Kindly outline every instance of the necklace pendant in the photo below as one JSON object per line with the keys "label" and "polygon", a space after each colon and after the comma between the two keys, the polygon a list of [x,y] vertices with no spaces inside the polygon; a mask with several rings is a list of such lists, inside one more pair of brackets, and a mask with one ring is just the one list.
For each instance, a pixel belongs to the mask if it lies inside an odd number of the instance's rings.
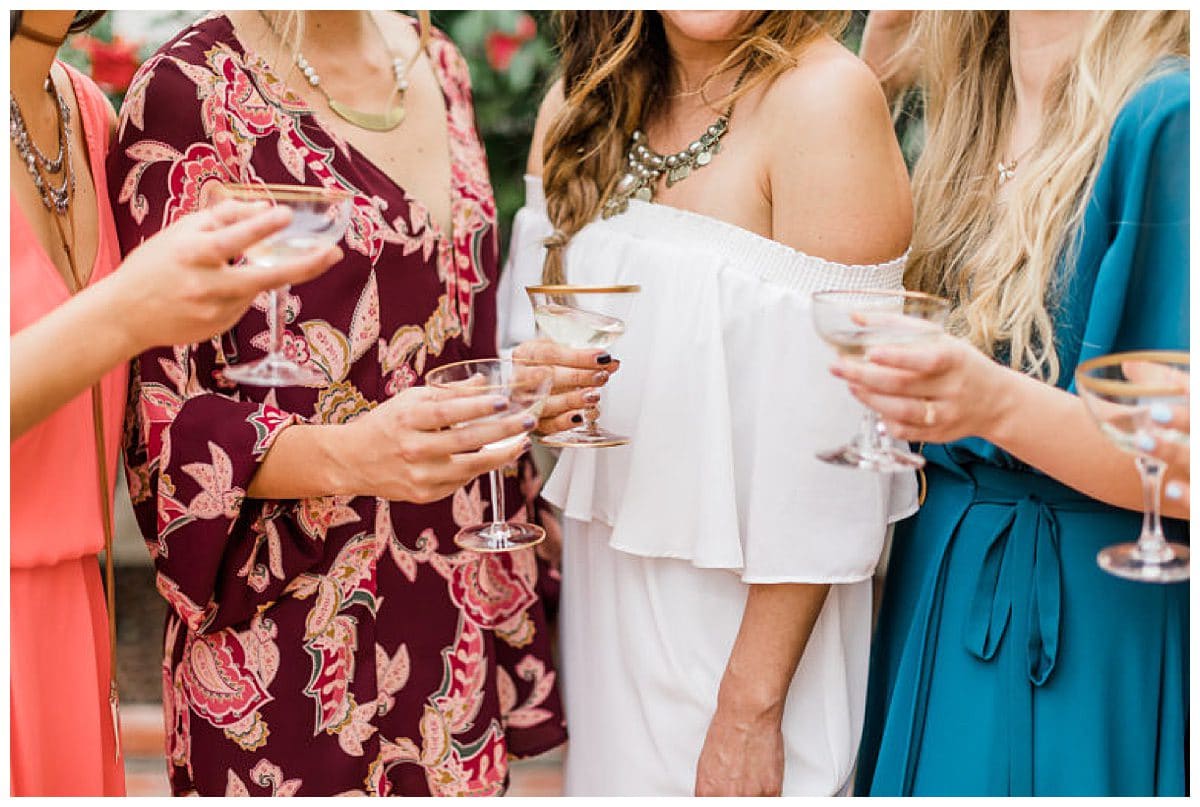
{"label": "necklace pendant", "polygon": [[652,201],[653,197],[653,189],[648,185],[643,185],[634,192],[633,197],[636,200],[648,203]]}
{"label": "necklace pendant", "polygon": [[700,152],[696,155],[695,162],[697,166],[706,166],[711,160],[712,152],[708,150],[705,150]]}
{"label": "necklace pendant", "polygon": [[335,114],[352,124],[361,128],[373,131],[389,131],[396,128],[405,118],[405,109],[403,104],[399,104],[382,113],[366,112],[349,107],[331,98],[327,98],[328,106]]}
{"label": "necklace pendant", "polygon": [[691,175],[691,163],[679,163],[672,169],[667,172],[666,183],[668,187],[670,187]]}

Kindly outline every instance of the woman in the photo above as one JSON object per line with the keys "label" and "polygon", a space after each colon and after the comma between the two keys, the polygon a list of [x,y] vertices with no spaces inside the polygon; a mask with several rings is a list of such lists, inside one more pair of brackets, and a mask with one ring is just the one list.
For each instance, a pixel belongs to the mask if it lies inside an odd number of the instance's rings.
{"label": "woman", "polygon": [[260,289],[314,277],[338,258],[337,249],[325,249],[270,270],[242,271],[228,265],[246,248],[286,225],[288,215],[244,205],[226,205],[180,221],[134,250],[121,265],[105,184],[104,160],[115,116],[103,93],[88,79],[54,57],[68,33],[83,31],[104,12],[18,11],[10,15],[10,237],[11,301],[10,450],[11,474],[10,604],[11,788],[14,795],[123,795],[124,782],[117,740],[116,688],[111,674],[112,600],[106,610],[96,557],[111,537],[112,486],[126,390],[127,360],[151,346],[210,336],[238,318]]}
{"label": "woman", "polygon": [[[132,244],[201,203],[212,183],[226,181],[336,186],[354,194],[352,219],[337,269],[288,295],[285,343],[289,355],[329,378],[324,388],[242,388],[223,381],[220,368],[262,356],[265,321],[257,309],[218,340],[145,353],[139,364],[126,459],[134,506],[157,563],[159,589],[172,605],[165,630],[164,692],[172,789],[178,794],[498,794],[506,787],[508,758],[541,753],[563,742],[564,731],[538,584],[542,572],[532,552],[483,556],[456,550],[452,540],[460,525],[480,521],[487,495],[472,477],[515,460],[524,448],[453,456],[529,428],[520,415],[440,434],[441,427],[483,414],[446,407],[416,416],[408,408],[424,373],[436,365],[495,354],[496,217],[482,147],[475,131],[465,62],[442,33],[383,11],[212,13],[185,30],[142,67],[126,99],[111,179],[122,243]],[[563,389],[542,414],[562,418],[582,408],[584,389]],[[581,363],[589,380],[603,366],[600,351],[558,352],[558,363]]]}
{"label": "woman", "polygon": [[[530,160],[526,204],[515,229],[514,289],[544,277],[549,282],[642,285],[619,346],[627,367],[605,389],[605,425],[633,437],[628,448],[564,451],[547,486],[547,498],[565,509],[560,636],[571,734],[564,786],[569,794],[835,794],[843,789],[853,763],[865,688],[872,574],[888,522],[915,504],[915,480],[909,475],[895,498],[885,477],[827,469],[812,456],[834,432],[853,430],[856,408],[824,371],[833,354],[818,342],[809,317],[809,293],[817,288],[899,285],[910,226],[908,180],[877,82],[835,39],[847,16],[839,12],[561,12],[562,76],[542,106]],[[672,155],[672,178],[653,175],[668,162],[637,146]],[[513,322],[507,334],[531,333],[529,323]],[[637,164],[645,171],[621,180]]]}
{"label": "woman", "polygon": [[[874,349],[862,363],[841,362],[835,369],[860,401],[881,413],[894,437],[924,443],[928,495],[918,515],[897,527],[873,656],[867,722],[855,792],[883,795],[1177,795],[1185,792],[1188,700],[1188,586],[1126,582],[1099,569],[1097,550],[1136,537],[1143,494],[1131,458],[1104,438],[1074,393],[1073,374],[1079,362],[1108,352],[1188,346],[1188,14],[1184,12],[920,12],[913,30],[926,94],[928,140],[914,176],[916,226],[907,275],[909,285],[951,298],[950,336],[931,347]],[[1167,515],[1187,512],[1168,498]]]}

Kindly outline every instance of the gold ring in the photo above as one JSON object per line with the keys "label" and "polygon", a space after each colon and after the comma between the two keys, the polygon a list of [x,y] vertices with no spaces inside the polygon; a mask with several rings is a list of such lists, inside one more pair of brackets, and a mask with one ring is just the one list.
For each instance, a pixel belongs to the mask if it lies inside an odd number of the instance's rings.
{"label": "gold ring", "polygon": [[928,427],[933,425],[935,420],[935,413],[932,400],[924,400],[924,425]]}

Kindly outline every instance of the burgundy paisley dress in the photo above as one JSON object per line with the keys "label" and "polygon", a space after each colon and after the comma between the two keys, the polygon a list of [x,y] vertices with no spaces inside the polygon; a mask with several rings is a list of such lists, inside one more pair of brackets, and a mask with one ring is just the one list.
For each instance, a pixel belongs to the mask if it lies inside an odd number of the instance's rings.
{"label": "burgundy paisley dress", "polygon": [[[348,189],[355,197],[342,263],[286,296],[286,342],[288,355],[328,376],[324,388],[241,388],[222,380],[222,366],[259,359],[266,347],[265,293],[232,330],[209,342],[148,351],[136,363],[127,427],[127,473],[137,517],[156,565],[158,589],[169,603],[163,672],[167,754],[173,792],[214,795],[501,794],[507,783],[508,759],[543,752],[564,742],[565,732],[540,590],[547,569],[531,550],[499,556],[460,552],[451,540],[458,527],[486,516],[486,480],[477,481],[445,501],[423,505],[334,496],[290,501],[255,500],[245,494],[256,467],[282,429],[294,423],[344,424],[448,362],[495,354],[497,229],[484,152],[475,128],[466,63],[447,37],[434,31],[427,51],[446,100],[452,167],[452,237],[439,230],[425,208],[347,143],[332,134],[259,56],[242,48],[226,16],[212,14],[180,33],[143,66],[126,96],[110,170],[116,221],[124,251],[200,205],[216,181],[305,184]],[[509,502],[522,504],[513,470]]]}

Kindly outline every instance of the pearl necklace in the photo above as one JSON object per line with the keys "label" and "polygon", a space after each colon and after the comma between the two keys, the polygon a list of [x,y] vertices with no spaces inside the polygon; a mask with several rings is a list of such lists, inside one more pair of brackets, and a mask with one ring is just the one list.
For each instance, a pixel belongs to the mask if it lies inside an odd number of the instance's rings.
{"label": "pearl necklace", "polygon": [[[316,70],[300,52],[296,51],[295,62],[309,84],[323,95],[331,111],[353,125],[372,131],[389,131],[397,127],[405,118],[404,96],[409,86],[407,75],[408,71],[423,51],[427,34],[424,28],[421,33],[421,41],[415,54],[408,62],[396,56],[392,61],[394,80],[393,96],[398,93],[401,97],[399,103],[382,113],[367,112],[350,107],[332,98],[324,87]],[[368,15],[387,48],[386,40],[373,15],[367,10]],[[274,35],[279,36],[266,12],[259,11]]]}

